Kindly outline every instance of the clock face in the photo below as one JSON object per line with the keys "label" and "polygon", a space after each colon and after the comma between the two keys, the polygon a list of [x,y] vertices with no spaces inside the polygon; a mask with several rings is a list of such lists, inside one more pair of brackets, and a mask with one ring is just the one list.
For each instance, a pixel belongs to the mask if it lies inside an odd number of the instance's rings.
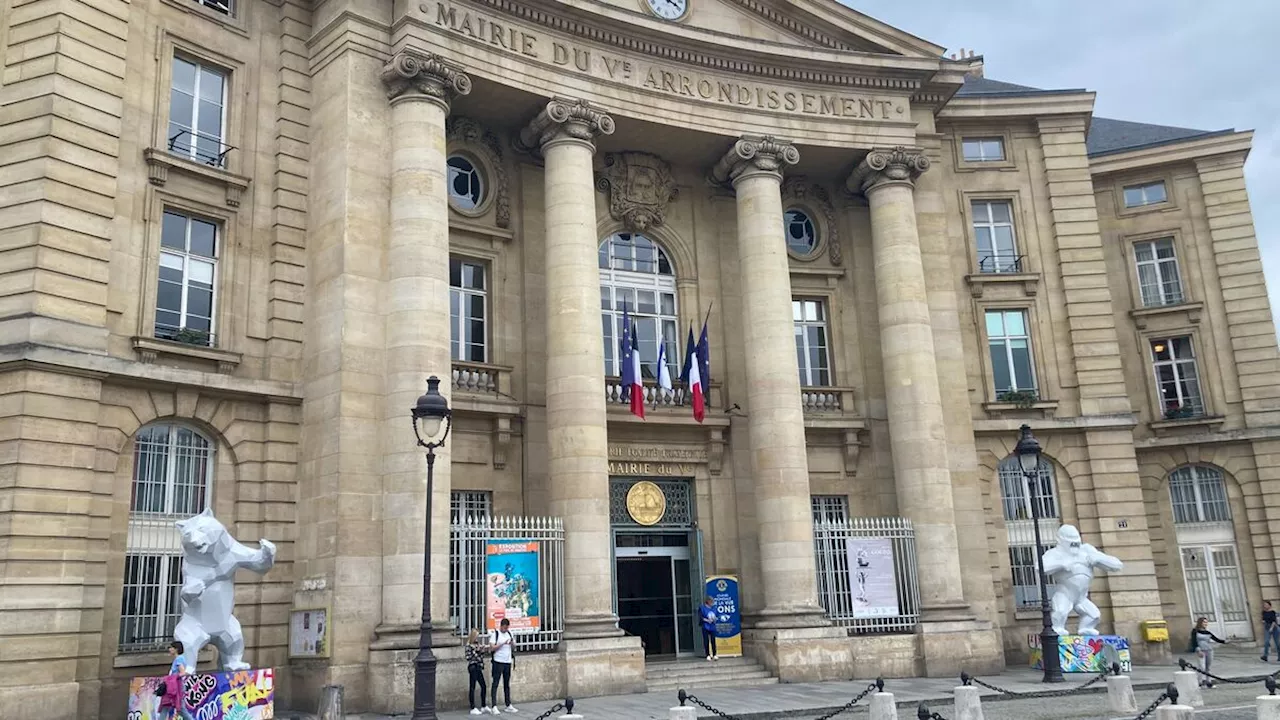
{"label": "clock face", "polygon": [[646,0],[646,4],[653,13],[661,18],[669,20],[675,20],[684,16],[688,9],[688,4],[689,0]]}

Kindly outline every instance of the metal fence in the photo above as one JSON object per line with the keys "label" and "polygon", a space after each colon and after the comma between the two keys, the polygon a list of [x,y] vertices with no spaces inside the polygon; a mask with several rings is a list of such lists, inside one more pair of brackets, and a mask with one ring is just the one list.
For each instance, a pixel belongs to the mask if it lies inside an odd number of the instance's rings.
{"label": "metal fence", "polygon": [[540,627],[535,631],[514,631],[517,649],[523,651],[551,650],[558,644],[563,634],[564,622],[564,528],[561,518],[543,517],[500,517],[470,516],[457,519],[450,527],[450,614],[459,634],[465,637],[474,628],[482,634],[486,633],[486,546],[492,540],[526,540],[539,542],[539,580],[537,587]]}
{"label": "metal fence", "polygon": [[[883,518],[852,518],[840,520],[821,520],[814,523],[814,537],[819,601],[833,623],[850,628],[854,634],[912,632],[919,621],[920,607],[915,534],[910,521],[904,518],[887,517]],[[850,561],[850,539],[883,539],[889,541],[892,550],[893,572],[897,598],[897,614],[869,611],[859,600]]]}

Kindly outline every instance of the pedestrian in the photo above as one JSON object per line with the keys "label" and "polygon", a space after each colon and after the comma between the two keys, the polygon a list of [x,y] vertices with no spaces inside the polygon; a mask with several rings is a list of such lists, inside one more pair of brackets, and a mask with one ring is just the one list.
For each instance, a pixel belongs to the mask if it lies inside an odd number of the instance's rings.
{"label": "pedestrian", "polygon": [[498,630],[491,631],[489,645],[492,653],[491,668],[491,705],[490,712],[495,715],[500,714],[497,704],[499,680],[503,682],[504,698],[506,702],[505,710],[509,713],[515,713],[519,711],[511,704],[510,682],[514,656],[514,640],[510,630],[510,621],[505,618],[501,620]]}
{"label": "pedestrian", "polygon": [[[487,686],[483,671],[483,657],[487,650],[486,646],[481,643],[478,630],[473,628],[469,634],[467,643],[464,650],[469,674],[469,689],[468,693],[470,710],[470,715],[479,715],[491,712],[489,707],[484,703],[488,695]],[[476,703],[475,692],[477,685],[479,686],[479,707]]]}
{"label": "pedestrian", "polygon": [[1208,629],[1208,617],[1199,617],[1192,632],[1192,639],[1191,646],[1200,658],[1200,668],[1204,676],[1201,681],[1202,686],[1212,688],[1213,682],[1209,675],[1211,669],[1214,651],[1213,643],[1226,644],[1225,640],[1220,639]]}
{"label": "pedestrian", "polygon": [[[161,680],[161,684],[157,687],[157,693],[160,697],[159,709],[163,716],[170,719],[177,718],[190,719],[190,714],[185,707],[185,696],[183,684],[183,677],[193,672],[194,668],[185,657],[184,646],[181,641],[173,640],[166,651],[172,660],[169,673]],[[163,711],[169,711],[166,715]]]}
{"label": "pedestrian", "polygon": [[714,661],[718,660],[715,638],[715,625],[717,617],[712,598],[707,596],[700,610],[701,627],[707,661]]}
{"label": "pedestrian", "polygon": [[1264,644],[1261,657],[1262,661],[1268,661],[1269,649],[1274,644],[1279,661],[1280,659],[1280,626],[1277,622],[1277,614],[1270,601],[1263,601],[1262,606],[1262,617]]}

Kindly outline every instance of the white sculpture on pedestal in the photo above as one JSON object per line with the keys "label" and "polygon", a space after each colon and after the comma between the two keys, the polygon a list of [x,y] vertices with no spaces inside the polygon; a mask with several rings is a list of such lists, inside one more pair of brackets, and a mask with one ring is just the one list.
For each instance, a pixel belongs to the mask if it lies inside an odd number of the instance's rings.
{"label": "white sculpture on pedestal", "polygon": [[180,532],[183,551],[183,584],[181,589],[182,613],[174,633],[193,666],[201,648],[210,642],[218,649],[220,666],[223,671],[247,670],[251,666],[243,661],[244,640],[240,624],[232,614],[234,599],[234,574],[237,569],[244,568],[262,574],[274,566],[276,547],[266,539],[260,540],[260,549],[252,550],[233,539],[222,524],[207,509],[198,515],[175,523]]}
{"label": "white sculpture on pedestal", "polygon": [[1083,543],[1078,530],[1073,525],[1062,525],[1058,532],[1058,545],[1046,551],[1043,556],[1043,571],[1057,586],[1051,601],[1053,630],[1059,635],[1067,635],[1066,622],[1071,611],[1075,610],[1080,617],[1078,635],[1099,635],[1096,627],[1100,619],[1099,609],[1088,599],[1089,587],[1096,567],[1114,573],[1122,570],[1123,564],[1119,559],[1101,552],[1089,544]]}

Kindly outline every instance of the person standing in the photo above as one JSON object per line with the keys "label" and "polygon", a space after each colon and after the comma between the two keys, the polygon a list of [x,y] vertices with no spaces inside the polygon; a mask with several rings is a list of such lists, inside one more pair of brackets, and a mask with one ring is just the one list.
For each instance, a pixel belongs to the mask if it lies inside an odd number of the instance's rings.
{"label": "person standing", "polygon": [[1205,677],[1200,681],[1202,686],[1212,688],[1214,683],[1208,675],[1211,671],[1214,649],[1212,643],[1226,644],[1226,641],[1219,638],[1208,629],[1208,617],[1199,617],[1192,633],[1192,646],[1200,659],[1200,668]]}
{"label": "person standing", "polygon": [[[483,655],[487,649],[480,641],[478,630],[473,628],[470,632],[467,644],[464,650],[469,674],[469,687],[468,696],[471,715],[478,715],[490,712],[490,708],[485,703],[488,693],[487,686],[483,671]],[[475,691],[478,684],[479,688],[479,706],[477,706],[475,698]]]}
{"label": "person standing", "polygon": [[503,618],[498,629],[491,632],[490,639],[490,648],[492,652],[491,671],[491,679],[492,683],[490,712],[495,715],[500,713],[497,704],[499,680],[503,682],[504,697],[506,704],[505,710],[509,713],[515,713],[519,711],[511,704],[510,682],[513,659],[514,640],[510,630],[510,620]]}
{"label": "person standing", "polygon": [[[159,709],[164,717],[190,720],[190,715],[185,706],[184,676],[194,673],[194,667],[185,657],[184,646],[181,641],[173,640],[167,649],[168,655],[172,658],[169,674],[162,679]],[[170,711],[167,715],[163,714],[166,710]]]}
{"label": "person standing", "polygon": [[717,617],[712,598],[708,596],[704,599],[704,603],[700,610],[701,626],[707,661],[718,660],[715,638],[715,625]]}
{"label": "person standing", "polygon": [[1263,601],[1262,606],[1262,617],[1264,644],[1261,657],[1262,661],[1267,662],[1270,646],[1275,645],[1278,660],[1280,660],[1280,624],[1277,624],[1277,614],[1270,601]]}

